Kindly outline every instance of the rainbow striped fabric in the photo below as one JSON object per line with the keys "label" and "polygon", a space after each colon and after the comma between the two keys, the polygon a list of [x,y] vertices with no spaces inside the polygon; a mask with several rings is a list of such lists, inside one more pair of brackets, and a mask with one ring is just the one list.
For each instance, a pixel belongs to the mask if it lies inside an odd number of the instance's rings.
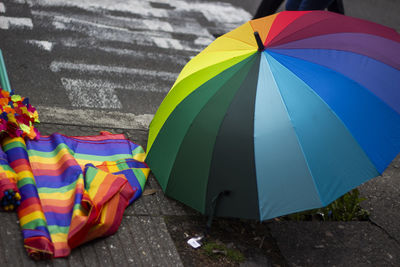
{"label": "rainbow striped fabric", "polygon": [[[8,165],[8,161],[7,156],[4,152],[0,146],[0,200],[3,200],[3,196],[4,197],[6,192],[10,190],[17,192],[16,178],[17,178],[16,174],[12,168]],[[8,208],[5,204],[1,206],[7,210],[8,210]]]}
{"label": "rainbow striped fabric", "polygon": [[98,136],[70,137],[59,134],[55,134],[33,141],[20,138],[6,138],[3,142],[3,148],[8,157],[9,166],[15,171],[18,186],[21,196],[21,206],[17,209],[24,240],[24,244],[30,256],[37,258],[64,257],[70,254],[71,249],[83,243],[98,237],[108,236],[116,232],[121,222],[123,213],[127,206],[141,195],[150,170],[143,161],[145,153],[142,147],[128,140],[122,135],[104,133]]}

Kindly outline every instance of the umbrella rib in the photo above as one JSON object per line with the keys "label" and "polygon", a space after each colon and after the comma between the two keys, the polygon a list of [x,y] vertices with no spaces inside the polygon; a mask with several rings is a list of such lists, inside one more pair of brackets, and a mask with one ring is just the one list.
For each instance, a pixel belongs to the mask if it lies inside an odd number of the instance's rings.
{"label": "umbrella rib", "polygon": [[[238,72],[242,72],[243,68],[248,69],[249,64],[252,64],[254,57],[253,55],[252,57],[245,59],[247,61],[240,64],[242,65],[235,68],[222,75],[227,75],[218,85],[216,89],[214,84],[207,85],[208,88],[202,88],[206,90],[202,96],[194,96],[193,101],[195,101],[197,97],[204,99],[204,103],[198,106],[195,111],[186,122],[181,125],[186,129],[182,131],[174,142],[176,142],[173,162],[169,171],[169,175],[173,174],[174,177],[179,177],[179,169],[183,167],[188,149],[193,149],[193,145],[189,142],[195,138],[196,129],[202,125],[203,120],[212,114],[214,115],[212,119],[208,120],[208,125],[215,125],[210,128],[214,130],[207,130],[207,134],[201,137],[208,140],[202,147],[198,153],[202,155],[209,155],[210,161],[214,152],[214,145],[217,139],[220,125],[222,122],[223,114],[212,112],[218,103],[220,109],[229,107],[230,103],[229,98],[236,95],[238,87],[237,82],[242,80],[237,80],[237,76]],[[195,176],[197,177],[210,174],[211,166],[205,157],[204,157],[196,164],[195,171],[200,166],[204,172],[200,171]],[[203,207],[199,207],[199,211],[205,212],[209,207],[205,206]],[[185,103],[186,107],[192,108],[192,104],[189,102]],[[168,188],[172,180],[168,179],[166,187]],[[208,181],[203,189],[208,190]],[[184,111],[185,106],[182,106],[182,109],[177,114]],[[220,103],[222,99],[225,103]],[[178,169],[178,173],[174,171]],[[204,199],[204,204],[206,200]]]}
{"label": "umbrella rib", "polygon": [[[291,55],[283,55],[285,56],[293,58],[307,62],[313,64],[324,67],[325,68],[336,73],[341,76],[351,80],[355,83],[357,84],[371,94],[386,106],[390,109],[394,109],[393,108],[371,91],[371,90],[360,83],[359,82],[352,79],[346,75],[333,69],[330,67],[316,63],[307,59],[301,58]],[[356,54],[357,55],[364,56],[372,60],[374,60],[383,64],[385,64],[385,63],[376,59],[375,59],[363,54],[359,54],[355,52],[351,51],[342,50],[330,49],[320,49],[323,50],[340,51],[348,53]],[[316,95],[327,105],[325,101],[317,94],[312,90],[311,91]],[[291,73],[295,75],[289,68],[287,68]],[[396,70],[399,70],[391,66],[388,66]],[[336,117],[340,119],[336,114],[337,113],[334,113]],[[278,51],[277,54],[281,54]],[[310,50],[313,48],[309,48]],[[399,114],[400,116],[400,113],[396,112]],[[333,109],[332,112],[334,112]],[[302,81],[305,83],[303,80]]]}
{"label": "umbrella rib", "polygon": [[[162,126],[168,118],[172,112],[174,110],[166,106],[163,111],[163,113],[168,111],[168,115],[164,116],[157,122],[159,126],[155,129],[154,130],[156,131],[151,131],[151,126],[150,129],[149,136],[149,140],[151,140],[151,143],[148,143],[148,152],[149,152],[157,134],[158,134],[162,127]],[[181,79],[179,81],[179,76],[177,80],[177,81],[173,86],[162,103],[161,104],[152,122],[153,126],[154,119],[156,118],[157,114],[163,106],[163,104],[165,101],[169,96],[174,89],[181,83],[192,76],[193,74],[205,69],[211,66],[207,66],[207,67],[197,70],[189,75],[187,75]],[[210,78],[214,77],[223,71],[243,60],[247,59],[249,57],[253,54],[257,52],[258,51],[252,51],[248,53],[245,53],[240,56],[241,60],[239,60],[230,66],[224,69],[217,73],[213,76]],[[218,64],[224,64],[231,60],[233,58],[229,58],[227,59],[217,63]],[[187,93],[189,94],[184,95],[180,101],[181,101],[188,96],[191,92]],[[174,101],[170,100],[175,104],[179,104],[179,102]],[[154,137],[151,137],[152,134],[154,134]],[[167,103],[170,104],[172,103]]]}
{"label": "umbrella rib", "polygon": [[[207,65],[202,68],[195,70],[197,71],[192,72],[185,77],[181,79],[180,80],[178,75],[177,81],[179,81],[178,83],[174,84],[171,90],[178,84],[187,78],[198,72],[215,65],[218,64],[222,64],[227,62],[231,60],[235,57],[230,57],[226,59],[224,59],[218,62],[214,62]],[[256,49],[255,51],[251,50],[229,50],[229,52],[240,51],[248,51],[248,53],[244,53],[236,57],[245,57],[246,58],[249,56],[251,56],[251,54],[256,52]],[[202,54],[208,54],[208,55],[212,53],[219,54],[222,52],[218,51],[209,51],[211,52],[204,51],[206,52]]]}
{"label": "umbrella rib", "polygon": [[[326,48],[310,47],[290,48],[292,47],[284,48],[279,48],[282,44],[275,47],[268,48],[274,52],[279,53],[279,52],[275,50],[294,50],[298,49],[298,50],[302,49],[307,50],[320,50],[337,51],[341,51],[355,54],[367,57],[373,59],[382,63],[383,64],[388,65],[396,69],[400,69],[400,65],[397,67],[391,65],[377,58],[371,56],[365,53],[363,53],[356,51],[342,49],[334,48]],[[310,40],[310,39],[322,36],[325,36],[337,34],[342,34],[345,32],[342,32],[338,33],[332,33],[315,36],[312,36],[299,40],[292,41],[294,42]],[[380,36],[379,36],[369,33],[361,33],[364,35],[372,36],[377,38],[381,38],[385,40],[391,40]],[[354,34],[358,34],[360,33],[350,32],[346,32],[345,33]],[[302,59],[306,61],[308,60],[304,59]]]}
{"label": "umbrella rib", "polygon": [[[255,44],[251,44],[240,39],[234,38],[230,37],[232,36],[226,36],[224,35],[218,38],[225,38],[230,39],[244,43],[250,46],[255,48],[256,50],[257,48],[258,47],[253,45]],[[241,51],[239,50],[231,50],[234,51]],[[229,51],[231,51],[230,49]]]}
{"label": "umbrella rib", "polygon": [[[280,98],[282,102],[287,114],[290,121],[290,124],[296,137],[296,139],[300,149],[309,173],[312,178],[313,184],[316,191],[320,200],[321,204],[324,204],[322,200],[322,196],[320,191],[318,187],[314,176],[312,172],[308,161],[302,145],[296,130],[292,119],[286,102],[284,98],[281,93],[280,87],[276,81],[274,73],[271,71],[272,76],[278,92]],[[279,62],[277,60],[277,62],[289,71],[294,75],[294,73]],[[267,56],[266,59],[269,63],[269,60]],[[303,79],[302,82],[304,82]]]}
{"label": "umbrella rib", "polygon": [[[180,152],[182,147],[182,145],[187,135],[198,117],[207,105],[209,101],[206,101],[198,111],[197,113],[190,122],[185,133],[181,139],[180,137],[179,148],[175,151],[177,151],[176,154],[177,156]],[[226,85],[233,78],[235,74],[233,74],[230,78],[226,79],[219,87],[220,88],[214,88],[215,91],[212,94],[209,99],[211,99],[218,93],[219,89]],[[175,157],[171,168],[168,175],[170,175],[175,166],[177,157]],[[179,103],[178,106],[193,93],[197,91],[195,89],[194,91],[184,98],[184,100]],[[171,179],[168,179],[168,181],[166,187],[167,188],[169,183]],[[239,68],[235,73],[241,70]],[[172,111],[169,116],[174,112],[175,111]],[[223,71],[230,69],[228,68]],[[248,59],[248,57],[245,59],[244,60]],[[167,118],[166,122],[169,119]],[[211,79],[215,77],[215,76],[211,78]],[[219,75],[218,73],[216,76]]]}
{"label": "umbrella rib", "polygon": [[[369,55],[358,53],[356,51],[352,51],[341,49],[318,48],[294,48],[296,49],[288,48],[273,48],[275,49],[270,49],[271,52],[290,57],[305,61],[311,63],[321,66],[322,66],[338,73],[341,73],[329,67],[312,61],[306,58],[302,58],[294,55],[290,55],[284,54],[279,52],[279,50],[286,50],[290,51],[299,50],[310,50],[314,51],[318,50],[323,51],[333,51],[344,52],[353,54],[366,57],[367,58],[371,59],[386,65],[389,67],[400,71],[400,69],[397,68],[387,64],[388,63],[383,62],[380,60],[369,56]],[[347,77],[346,75],[343,76]]]}

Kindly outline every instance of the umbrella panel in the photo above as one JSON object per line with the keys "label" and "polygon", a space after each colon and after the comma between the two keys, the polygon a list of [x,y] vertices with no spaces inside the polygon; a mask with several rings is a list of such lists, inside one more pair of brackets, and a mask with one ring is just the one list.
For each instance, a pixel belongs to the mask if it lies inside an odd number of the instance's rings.
{"label": "umbrella panel", "polygon": [[[206,141],[209,145],[213,146],[213,140],[207,140],[210,136],[215,139],[215,134],[211,130],[217,129],[224,114],[224,108],[242,83],[250,68],[254,63],[254,55],[226,70],[200,87],[179,104],[172,114],[170,115],[157,137],[151,149],[151,153],[147,155],[146,162],[155,166],[152,170],[164,191],[169,195],[193,207],[201,212],[205,213],[205,197],[209,164],[211,157],[212,148],[204,145]],[[197,127],[194,121],[199,117],[209,126],[201,128],[204,129],[200,137],[191,130]],[[218,99],[218,106],[210,111],[205,106],[208,102],[214,103],[213,97]],[[186,148],[188,144],[193,145],[200,145],[200,147]],[[192,141],[191,138],[196,138],[196,142]],[[190,143],[184,140],[190,140]],[[184,185],[190,184],[190,187]]]}
{"label": "umbrella panel", "polygon": [[226,112],[218,132],[214,147],[211,164],[206,196],[206,214],[210,214],[211,204],[214,198],[224,191],[230,191],[230,195],[222,196],[216,206],[215,215],[219,216],[230,217],[238,216],[242,218],[259,219],[258,198],[254,158],[254,152],[253,131],[254,105],[256,97],[257,85],[261,54],[258,53],[250,70],[245,80],[241,85]]}

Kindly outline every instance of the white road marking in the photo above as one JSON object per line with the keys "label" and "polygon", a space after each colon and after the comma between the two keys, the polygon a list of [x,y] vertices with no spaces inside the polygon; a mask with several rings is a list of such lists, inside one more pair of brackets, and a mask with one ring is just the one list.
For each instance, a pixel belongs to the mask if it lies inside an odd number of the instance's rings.
{"label": "white road marking", "polygon": [[52,51],[52,49],[54,45],[54,43],[48,41],[32,40],[28,40],[27,42],[40,48],[46,51]]}
{"label": "white road marking", "polygon": [[[156,31],[154,30],[161,31],[172,32],[174,31],[172,26],[169,22],[157,20],[153,20],[145,19],[140,22],[146,26],[145,28],[151,30]],[[134,23],[141,21],[138,19],[131,19],[130,21]]]}
{"label": "white road marking", "polygon": [[[172,36],[172,32],[152,31],[147,29],[142,22],[142,28],[138,30],[134,29],[125,28],[126,25],[120,25],[114,21],[112,25],[108,25],[106,21],[94,22],[81,18],[68,17],[60,15],[55,15],[59,13],[43,11],[32,11],[32,14],[36,16],[45,16],[51,18],[53,27],[59,30],[64,30],[77,31],[87,36],[90,36],[97,39],[107,41],[115,41],[153,47],[155,45],[161,48],[200,52],[204,47],[200,46],[195,47],[187,41],[177,39]],[[209,43],[213,42],[213,37],[208,33]]]}
{"label": "white road marking", "polygon": [[80,87],[80,86],[88,88],[103,88],[109,90],[119,89],[121,90],[149,92],[166,93],[169,91],[170,87],[165,86],[161,87],[159,84],[147,81],[137,81],[133,82],[128,80],[124,80],[125,83],[119,83],[98,79],[93,79],[85,80],[65,78],[66,77],[62,78],[62,82],[64,86],[68,85],[69,88],[74,87]]}
{"label": "white road marking", "polygon": [[206,38],[202,37],[198,37],[194,42],[194,44],[201,46],[204,46],[205,47],[212,43],[213,40],[214,42],[214,39]]}
{"label": "white road marking", "polygon": [[218,2],[212,3],[197,3],[193,5],[187,1],[179,1],[182,9],[193,11],[191,10],[196,10],[202,13],[207,19],[207,20],[215,23],[219,23],[223,24],[225,23],[241,25],[252,18],[251,14],[241,8],[233,6],[228,3],[222,3]]}
{"label": "white road marking", "polygon": [[0,16],[0,29],[3,29],[7,30],[10,28],[27,28],[31,29],[33,28],[33,24],[31,19],[30,18],[16,17],[12,17]]}
{"label": "white road marking", "polygon": [[110,86],[107,82],[102,84],[97,81],[73,79],[62,78],[61,81],[63,85],[67,92],[70,101],[73,107],[79,107],[95,108],[110,109],[121,109],[122,105],[117,96],[114,88]]}
{"label": "white road marking", "polygon": [[0,13],[5,13],[6,11],[6,9],[4,3],[0,2]]}
{"label": "white road marking", "polygon": [[[120,49],[111,47],[99,46],[94,45],[97,49],[102,50],[108,53],[112,53],[120,55],[129,56],[131,56],[137,59],[158,60],[158,61],[163,60],[168,62],[173,63],[176,65],[180,65],[184,66],[190,59],[190,57],[186,56],[181,56],[180,54],[172,55],[163,54],[150,52],[140,51],[128,49]],[[67,46],[69,45],[67,44],[63,44]]]}
{"label": "white road marking", "polygon": [[138,15],[142,17],[148,17],[165,18],[170,17],[168,10],[160,8],[155,8],[151,6],[151,3],[159,2],[163,4],[168,3],[173,8],[172,12],[189,11],[201,12],[210,21],[232,23],[243,23],[252,18],[251,15],[246,11],[239,7],[235,7],[228,3],[215,2],[213,3],[206,3],[178,0],[164,0],[160,1],[154,0],[138,0],[122,1],[100,0],[95,1],[85,0],[71,0],[67,1],[61,0],[37,0],[35,1],[29,1],[35,6],[68,6],[77,7],[85,10],[92,11],[106,10],[111,11],[120,11]]}
{"label": "white road marking", "polygon": [[[190,3],[180,0],[170,0],[165,2],[172,8],[168,9],[151,7],[156,1],[137,0],[125,1],[121,1],[99,0],[95,2],[91,1],[79,0],[64,1],[56,0],[39,0],[30,2],[34,6],[71,6],[98,13],[102,10],[117,11],[139,15],[142,18],[136,18],[105,13],[98,17],[94,17],[80,14],[66,17],[62,14],[52,11],[44,11],[32,10],[32,14],[39,16],[46,16],[52,20],[52,24],[56,29],[63,30],[79,31],[85,35],[98,39],[106,41],[116,41],[153,47],[154,45],[164,49],[171,49],[198,52],[213,41],[214,37],[208,32],[207,28],[200,25],[197,20],[188,16],[183,16],[181,22],[174,22],[174,17],[181,17],[184,13],[189,14],[192,12],[202,13],[209,21],[221,25],[224,29],[236,27],[251,18],[250,14],[241,8],[235,7],[228,3]],[[177,33],[195,36],[197,38],[192,41],[179,40],[171,33]],[[165,4],[164,0],[158,2]],[[165,17],[169,20],[165,22]],[[147,10],[145,13],[143,9]]]}
{"label": "white road marking", "polygon": [[34,1],[30,1],[33,6],[60,7],[66,6],[73,7],[77,7],[89,11],[97,11],[101,10],[116,11],[128,12],[132,14],[137,14],[145,17],[149,16],[156,17],[166,17],[168,12],[162,9],[156,9],[151,6],[149,1],[139,0],[122,1],[102,0],[93,1],[89,0],[71,0],[67,1],[63,0],[36,0]]}
{"label": "white road marking", "polygon": [[[111,19],[121,25],[125,25],[125,27],[129,27],[133,29],[142,30],[148,30],[157,31],[178,33],[185,34],[192,34],[192,35],[208,37],[212,38],[213,36],[208,32],[207,28],[201,26],[195,19],[188,17],[181,17],[179,21],[175,21],[169,22],[156,18],[147,19],[145,18],[133,18],[111,15],[106,15],[106,17]],[[172,16],[171,20],[175,19]]]}
{"label": "white road marking", "polygon": [[[64,30],[68,29],[67,24],[63,22],[57,21],[53,21],[53,23],[52,24],[55,29],[60,30]],[[34,13],[33,11],[32,13]],[[36,13],[35,15],[37,15]]]}
{"label": "white road marking", "polygon": [[178,22],[173,23],[155,18],[148,19],[142,18],[133,18],[111,15],[103,15],[103,19],[99,22],[99,17],[90,17],[83,15],[75,14],[73,18],[70,16],[66,17],[57,12],[51,11],[44,11],[32,10],[32,15],[45,16],[53,18],[53,26],[57,29],[63,30],[68,28],[68,24],[72,22],[87,24],[98,27],[113,29],[120,29],[138,31],[146,30],[171,33],[179,33],[214,38],[208,31],[207,28],[202,27],[195,19],[184,17]]}
{"label": "white road marking", "polygon": [[[104,51],[108,53],[123,56],[130,56],[133,60],[138,59],[143,59],[148,60],[168,62],[175,65],[180,65],[183,67],[193,56],[186,56],[179,53],[170,55],[168,54],[163,54],[155,52],[143,51],[135,49],[136,50],[130,49],[123,49],[106,46],[102,46],[97,43],[91,45],[91,49],[96,49]],[[68,47],[78,48],[82,47],[82,46],[77,39],[71,39],[65,38],[67,39],[60,39],[58,40],[63,46]]]}
{"label": "white road marking", "polygon": [[[60,16],[54,16],[54,20],[59,23],[64,23],[67,25],[72,23],[73,22],[81,24],[85,24],[99,28],[115,31],[122,31],[130,33],[131,32],[130,30],[123,27],[107,25],[106,23],[93,22],[86,20],[70,17],[62,16],[58,15]],[[33,11],[32,13],[36,15],[49,15],[48,12],[39,11]],[[73,27],[74,26],[70,27],[73,28]]]}
{"label": "white road marking", "polygon": [[153,114],[141,114],[137,115],[130,113],[125,113],[113,111],[95,110],[73,110],[56,107],[43,106],[35,106],[38,111],[40,121],[44,123],[51,123],[67,125],[78,125],[92,127],[112,128],[127,129],[136,129],[147,130],[153,117]]}
{"label": "white road marking", "polygon": [[165,38],[161,37],[151,36],[150,38],[153,40],[154,44],[161,48],[169,49],[184,50],[193,50],[189,47],[184,47],[179,40],[170,38]]}
{"label": "white road marking", "polygon": [[120,83],[108,81],[107,80],[95,79],[84,80],[67,78],[63,77],[61,80],[64,87],[73,88],[77,88],[81,87],[94,89],[97,88],[101,88],[109,90],[121,89],[122,90],[140,91],[147,92],[155,92],[164,93],[168,92],[170,88],[165,86],[161,88],[159,84],[154,83],[146,81],[133,82],[128,80],[124,80],[125,83]]}
{"label": "white road marking", "polygon": [[53,61],[50,66],[50,69],[54,72],[58,72],[64,69],[69,70],[75,70],[81,72],[104,73],[112,73],[127,74],[142,75],[160,78],[167,81],[175,81],[178,75],[177,73],[166,72],[162,71],[146,70],[144,69],[130,68],[114,66],[95,65],[80,63],[65,62],[57,61]]}

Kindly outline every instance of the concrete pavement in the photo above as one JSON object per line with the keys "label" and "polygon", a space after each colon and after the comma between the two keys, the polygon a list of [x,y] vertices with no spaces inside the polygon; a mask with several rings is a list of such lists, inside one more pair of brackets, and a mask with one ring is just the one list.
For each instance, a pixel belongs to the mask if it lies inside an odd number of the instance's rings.
{"label": "concrete pavement", "polygon": [[[0,0],[0,46],[5,56],[11,83],[18,93],[30,97],[32,104],[38,107],[42,123],[39,127],[43,135],[58,132],[68,135],[89,135],[104,130],[116,133],[124,133],[132,140],[145,146],[148,126],[153,114],[185,63],[218,35],[236,27],[251,17],[260,1],[208,1],[192,2],[181,0],[155,1],[96,1]],[[367,199],[362,205],[371,212],[371,222],[269,222],[262,226],[277,241],[270,246],[276,248],[289,266],[400,266],[400,161],[399,156],[381,177],[372,180],[361,186],[360,191]],[[29,259],[24,251],[16,213],[0,213],[0,266],[31,266],[182,266],[184,262],[176,248],[165,220],[169,216],[186,217],[195,213],[191,210],[163,195],[154,177],[150,176],[147,187],[157,189],[155,194],[142,197],[126,210],[122,224],[116,235],[89,243],[74,250],[69,258],[36,263]],[[344,3],[348,15],[368,19],[400,30],[400,6],[396,0],[351,0]],[[258,253],[241,265],[248,266],[269,266],[277,263],[267,254]]]}
{"label": "concrete pavement", "polygon": [[359,187],[360,194],[367,199],[361,203],[362,207],[370,212],[370,221],[336,222],[274,222],[270,224],[271,233],[276,240],[282,255],[290,266],[399,266],[400,262],[400,222],[400,171],[399,167],[400,161],[399,155],[381,176],[368,181]]}

